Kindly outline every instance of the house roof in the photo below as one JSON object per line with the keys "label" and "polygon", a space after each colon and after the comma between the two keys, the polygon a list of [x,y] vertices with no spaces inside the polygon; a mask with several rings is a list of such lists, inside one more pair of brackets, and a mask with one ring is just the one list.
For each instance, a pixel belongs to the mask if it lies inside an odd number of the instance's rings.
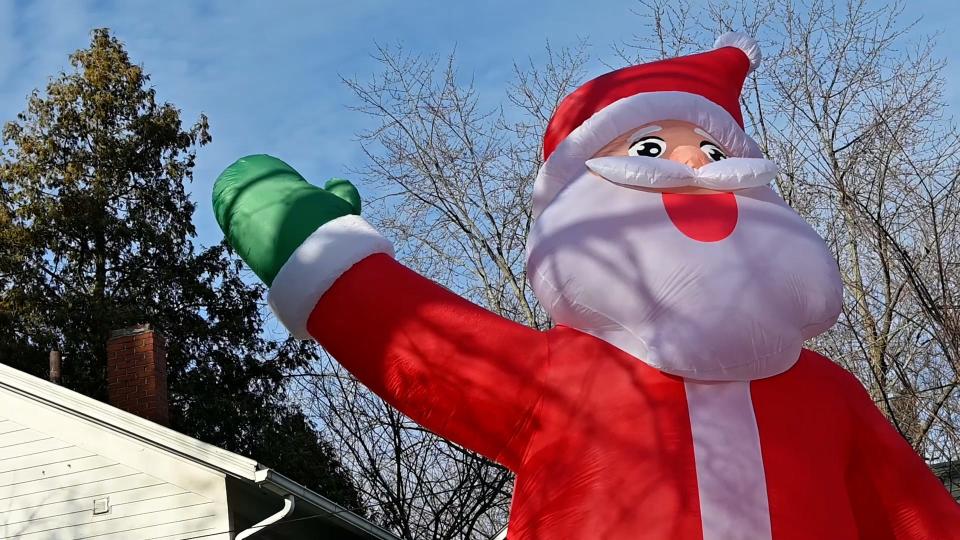
{"label": "house roof", "polygon": [[304,520],[312,516],[330,522],[361,537],[382,540],[397,540],[396,536],[287,477],[251,459],[203,442],[81,394],[0,363],[0,388],[77,417],[83,421],[97,425],[210,469],[221,472],[252,493],[256,491],[278,496],[277,502],[289,494],[296,498],[297,519]]}

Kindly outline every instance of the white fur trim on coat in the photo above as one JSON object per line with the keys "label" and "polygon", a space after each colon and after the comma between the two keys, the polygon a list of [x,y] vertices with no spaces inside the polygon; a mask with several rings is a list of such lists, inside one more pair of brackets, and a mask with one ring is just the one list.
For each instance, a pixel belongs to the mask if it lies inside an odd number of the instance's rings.
{"label": "white fur trim on coat", "polygon": [[755,39],[745,34],[737,32],[728,32],[719,36],[715,42],[714,49],[718,49],[724,47],[733,47],[739,49],[745,53],[749,60],[750,66],[750,72],[756,69],[762,60],[762,52],[759,45]]}
{"label": "white fur trim on coat", "polygon": [[622,134],[648,123],[666,120],[678,120],[692,123],[703,129],[719,142],[731,156],[756,158],[763,156],[759,146],[744,131],[732,116],[724,108],[697,94],[674,91],[660,91],[643,93],[623,98],[601,109],[570,133],[557,147],[540,169],[534,184],[533,201],[534,217],[538,216],[570,181],[580,175],[586,168],[585,162],[611,141]]}
{"label": "white fur trim on coat", "polygon": [[275,315],[294,336],[301,339],[308,339],[307,322],[312,311],[318,301],[337,279],[354,265],[372,254],[383,253],[394,256],[393,246],[360,216],[346,215],[326,223],[313,232],[294,252],[277,273],[268,294],[268,302]]}

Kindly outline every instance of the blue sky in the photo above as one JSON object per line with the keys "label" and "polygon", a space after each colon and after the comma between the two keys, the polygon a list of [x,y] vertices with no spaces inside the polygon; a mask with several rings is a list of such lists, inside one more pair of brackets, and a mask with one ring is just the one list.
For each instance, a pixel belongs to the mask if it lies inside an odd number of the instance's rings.
{"label": "blue sky", "polygon": [[[195,216],[201,244],[208,245],[221,239],[208,202],[214,177],[234,159],[250,153],[267,152],[283,158],[316,183],[362,165],[362,156],[353,135],[365,125],[363,116],[346,108],[354,100],[340,82],[340,75],[365,77],[377,69],[370,56],[375,43],[401,43],[414,52],[447,54],[455,47],[464,76],[473,76],[479,89],[496,101],[510,78],[512,61],[542,57],[546,39],[556,46],[573,45],[581,36],[591,42],[591,76],[601,72],[601,59],[611,57],[610,44],[628,38],[639,29],[640,19],[630,11],[641,7],[631,0],[528,2],[509,1],[455,2],[318,1],[174,0],[154,1],[0,0],[0,121],[7,121],[24,108],[26,95],[35,88],[44,86],[48,77],[67,67],[67,54],[88,44],[90,28],[107,25],[126,44],[129,54],[149,72],[160,98],[180,106],[188,123],[203,111],[210,117],[214,142],[200,151],[191,192],[199,207]],[[945,2],[909,2],[908,17],[922,17],[919,32],[943,32],[937,48],[942,56],[954,60],[960,39],[952,30],[960,25],[960,15]],[[960,76],[956,62],[948,66],[948,97],[954,111],[960,107]]]}

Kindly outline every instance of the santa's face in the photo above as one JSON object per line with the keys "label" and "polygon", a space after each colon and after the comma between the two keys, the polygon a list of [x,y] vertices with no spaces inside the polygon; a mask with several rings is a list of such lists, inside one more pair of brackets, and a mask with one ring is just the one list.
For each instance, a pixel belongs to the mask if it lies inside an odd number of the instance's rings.
{"label": "santa's face", "polygon": [[594,155],[537,218],[528,240],[528,275],[535,292],[555,321],[596,336],[669,373],[699,380],[743,380],[772,376],[789,368],[797,358],[803,341],[830,328],[840,312],[841,286],[836,263],[817,234],[767,186],[777,168],[767,160],[731,157],[709,133],[681,121],[664,121],[642,126],[619,136]]}
{"label": "santa's face", "polygon": [[727,153],[715,139],[703,130],[687,122],[672,120],[668,120],[645,125],[622,134],[597,152],[592,158],[619,156],[645,157],[666,159],[684,164],[694,168],[699,168],[712,162],[716,162],[726,158]]}

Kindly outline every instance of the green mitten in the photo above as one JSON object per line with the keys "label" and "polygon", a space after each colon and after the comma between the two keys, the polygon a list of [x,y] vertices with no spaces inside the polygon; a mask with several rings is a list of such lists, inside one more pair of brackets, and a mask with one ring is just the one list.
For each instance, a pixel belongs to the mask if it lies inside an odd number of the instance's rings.
{"label": "green mitten", "polygon": [[218,177],[213,189],[213,205],[216,218],[228,241],[248,265],[270,288],[268,301],[279,319],[298,337],[307,337],[306,321],[314,305],[339,276],[362,259],[374,253],[392,253],[392,246],[359,216],[361,204],[359,194],[350,182],[340,179],[332,179],[322,188],[311,185],[286,163],[269,155],[251,155],[236,161]]}

